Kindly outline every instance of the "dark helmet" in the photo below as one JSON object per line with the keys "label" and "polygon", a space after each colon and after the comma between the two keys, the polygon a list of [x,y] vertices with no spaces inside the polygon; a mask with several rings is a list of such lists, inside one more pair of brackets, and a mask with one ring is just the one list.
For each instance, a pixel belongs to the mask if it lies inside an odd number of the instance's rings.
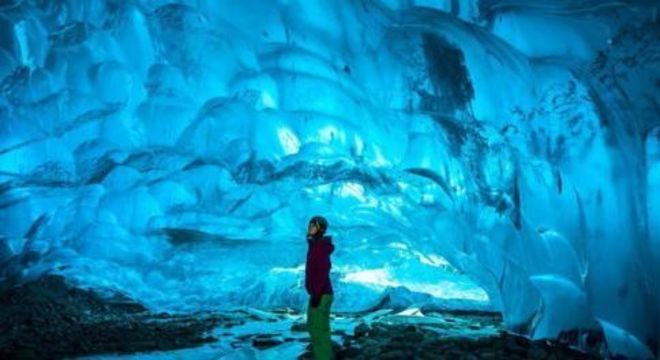
{"label": "dark helmet", "polygon": [[326,229],[328,228],[328,224],[327,220],[323,217],[318,215],[312,217],[309,222],[310,224],[314,223],[320,229],[321,233],[325,233]]}

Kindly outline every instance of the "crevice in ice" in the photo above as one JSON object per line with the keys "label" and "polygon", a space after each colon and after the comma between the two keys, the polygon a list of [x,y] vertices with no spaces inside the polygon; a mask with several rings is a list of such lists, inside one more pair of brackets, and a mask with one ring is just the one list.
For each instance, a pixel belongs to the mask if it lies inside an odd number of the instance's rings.
{"label": "crevice in ice", "polygon": [[351,312],[393,308],[417,317],[416,309],[500,310],[506,328],[538,339],[579,337],[604,334],[612,354],[657,355],[660,338],[660,246],[658,222],[660,173],[658,3],[653,1],[535,1],[503,0],[459,1],[287,1],[283,2],[141,1],[121,2],[91,1],[47,2],[16,1],[0,4],[0,288],[8,288],[48,274],[62,274],[77,285],[121,291],[155,310],[179,311],[241,307],[304,309],[307,300],[301,284],[305,250],[304,228],[310,214],[326,214],[337,246],[333,278],[337,283],[336,309]]}

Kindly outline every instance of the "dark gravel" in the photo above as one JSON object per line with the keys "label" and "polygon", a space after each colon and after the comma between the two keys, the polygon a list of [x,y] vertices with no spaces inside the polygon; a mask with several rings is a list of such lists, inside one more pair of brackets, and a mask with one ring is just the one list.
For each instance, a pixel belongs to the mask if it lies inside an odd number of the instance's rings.
{"label": "dark gravel", "polygon": [[56,359],[68,356],[112,352],[127,353],[152,350],[166,350],[196,346],[216,339],[204,334],[227,320],[220,316],[178,315],[151,312],[142,305],[120,294],[105,298],[90,290],[85,290],[71,286],[61,276],[49,275],[0,293],[0,359]]}

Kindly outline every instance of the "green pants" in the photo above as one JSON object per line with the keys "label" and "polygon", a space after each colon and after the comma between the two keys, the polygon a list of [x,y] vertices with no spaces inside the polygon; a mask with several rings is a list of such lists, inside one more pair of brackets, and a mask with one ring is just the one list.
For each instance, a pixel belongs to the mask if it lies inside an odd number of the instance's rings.
{"label": "green pants", "polygon": [[321,296],[319,305],[315,308],[309,307],[307,314],[307,329],[310,334],[313,353],[316,360],[334,359],[331,339],[330,322],[330,308],[334,296],[326,294]]}

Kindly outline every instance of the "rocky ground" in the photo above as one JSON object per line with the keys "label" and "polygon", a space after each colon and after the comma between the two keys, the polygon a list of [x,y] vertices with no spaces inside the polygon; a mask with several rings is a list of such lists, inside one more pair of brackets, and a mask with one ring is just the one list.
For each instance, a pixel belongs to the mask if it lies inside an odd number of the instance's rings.
{"label": "rocky ground", "polygon": [[[465,313],[449,312],[440,312],[423,314],[418,310],[409,310],[395,314],[387,313],[375,317],[370,325],[361,321],[353,330],[352,334],[342,336],[343,342],[335,348],[339,358],[344,359],[559,359],[598,359],[593,355],[584,353],[572,348],[568,344],[555,341],[532,341],[526,337],[504,332],[499,314],[469,312]],[[309,350],[298,359],[312,359]]]}
{"label": "rocky ground", "polygon": [[[337,350],[338,358],[343,359],[519,359],[597,359],[598,357],[580,352],[562,344],[545,341],[531,341],[527,338],[502,332],[496,335],[478,337],[474,337],[457,334],[444,336],[431,326],[409,325],[377,323],[372,326],[363,326],[355,336],[345,338],[344,342]],[[309,349],[305,354],[301,355],[298,359],[313,359]]]}
{"label": "rocky ground", "polygon": [[[70,286],[61,276],[47,276],[0,294],[0,359],[53,359],[85,356],[90,359],[107,359],[124,357],[158,359],[182,358],[209,359],[312,359],[305,327],[304,315],[288,309],[265,311],[245,308],[230,312],[204,312],[181,315],[151,312],[140,304],[119,294],[100,294]],[[416,308],[398,312],[385,309],[362,314],[332,314],[333,339],[338,359],[590,359],[598,357],[574,350],[564,341],[535,341],[503,331],[499,314],[474,312],[440,312],[424,313]],[[594,347],[593,353],[602,353],[602,348]]]}
{"label": "rocky ground", "polygon": [[94,292],[71,287],[59,276],[47,276],[0,294],[0,358],[58,358],[74,355],[107,352],[131,352],[158,349],[172,349],[194,346],[201,343],[216,340],[204,334],[220,324],[231,323],[232,319],[227,319],[218,314],[199,316],[194,314],[177,316],[164,313],[152,313],[138,303],[117,294],[109,298],[103,298]]}

